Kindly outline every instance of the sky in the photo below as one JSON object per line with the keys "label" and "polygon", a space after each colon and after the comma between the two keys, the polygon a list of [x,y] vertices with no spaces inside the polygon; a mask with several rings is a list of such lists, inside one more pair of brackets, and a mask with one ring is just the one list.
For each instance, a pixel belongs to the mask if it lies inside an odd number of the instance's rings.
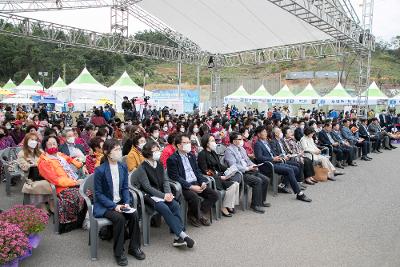
{"label": "sky", "polygon": [[[110,32],[110,8],[103,8],[101,9],[80,10],[64,11],[38,12],[32,13],[22,13],[20,15],[52,22],[101,32]],[[373,33],[378,39],[382,39],[389,42],[392,37],[400,34],[400,0],[374,0],[375,3],[373,29]],[[146,25],[135,19],[131,15],[129,23],[129,34],[133,34],[138,31],[142,31],[149,28]],[[351,0],[356,11],[361,14],[363,0]],[[359,15],[360,19],[361,21],[361,15]]]}

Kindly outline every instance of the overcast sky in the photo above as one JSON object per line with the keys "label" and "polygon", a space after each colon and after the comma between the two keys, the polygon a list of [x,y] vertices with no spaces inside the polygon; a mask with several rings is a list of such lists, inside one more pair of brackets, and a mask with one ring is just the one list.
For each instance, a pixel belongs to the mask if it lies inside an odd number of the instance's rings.
{"label": "overcast sky", "polygon": [[[21,15],[67,25],[102,32],[110,32],[110,11],[108,7],[103,9],[78,10],[68,11],[40,12],[30,13],[25,13]],[[388,41],[396,35],[400,35],[400,0],[375,0],[374,23],[373,32],[377,37]],[[141,30],[147,29],[148,27],[142,23],[130,17],[129,33],[131,34]],[[361,4],[364,0],[351,0],[355,9],[361,14]]]}

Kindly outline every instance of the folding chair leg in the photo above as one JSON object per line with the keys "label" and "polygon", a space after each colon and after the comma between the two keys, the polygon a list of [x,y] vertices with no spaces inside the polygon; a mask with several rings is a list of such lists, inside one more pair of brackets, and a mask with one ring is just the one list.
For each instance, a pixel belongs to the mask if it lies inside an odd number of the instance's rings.
{"label": "folding chair leg", "polygon": [[143,214],[142,217],[142,228],[143,244],[144,246],[148,246],[149,245],[150,227],[150,220],[149,216],[146,215],[148,214]]}
{"label": "folding chair leg", "polygon": [[278,193],[278,177],[275,173],[272,178],[273,188],[273,196],[276,197]]}
{"label": "folding chair leg", "polygon": [[93,261],[97,260],[98,241],[98,226],[96,222],[91,223],[90,230],[90,238],[89,236],[90,248],[91,260]]}
{"label": "folding chair leg", "polygon": [[6,171],[4,175],[6,176],[6,195],[9,196],[11,195],[11,177]]}

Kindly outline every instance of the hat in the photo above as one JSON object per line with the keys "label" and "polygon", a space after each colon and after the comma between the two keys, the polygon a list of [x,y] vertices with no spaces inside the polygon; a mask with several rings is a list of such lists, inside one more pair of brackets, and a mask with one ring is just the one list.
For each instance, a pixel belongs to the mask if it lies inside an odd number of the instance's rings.
{"label": "hat", "polygon": [[12,123],[15,125],[22,125],[23,124],[22,120],[16,120]]}

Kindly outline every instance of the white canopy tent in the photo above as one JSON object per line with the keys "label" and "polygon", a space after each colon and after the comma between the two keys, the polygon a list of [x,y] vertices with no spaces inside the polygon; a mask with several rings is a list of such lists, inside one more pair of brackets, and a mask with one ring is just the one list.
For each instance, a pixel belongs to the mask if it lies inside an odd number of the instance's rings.
{"label": "white canopy tent", "polygon": [[125,70],[124,72],[118,80],[111,86],[109,88],[114,94],[113,98],[112,99],[115,103],[118,111],[122,111],[121,104],[123,100],[123,97],[126,96],[130,99],[134,97],[139,97],[148,96],[152,97],[152,92],[150,91],[145,90],[134,82]]}
{"label": "white canopy tent", "polygon": [[28,96],[36,94],[36,91],[44,89],[34,81],[30,75],[29,73],[24,80],[16,87],[15,91],[17,94],[24,95]]}

